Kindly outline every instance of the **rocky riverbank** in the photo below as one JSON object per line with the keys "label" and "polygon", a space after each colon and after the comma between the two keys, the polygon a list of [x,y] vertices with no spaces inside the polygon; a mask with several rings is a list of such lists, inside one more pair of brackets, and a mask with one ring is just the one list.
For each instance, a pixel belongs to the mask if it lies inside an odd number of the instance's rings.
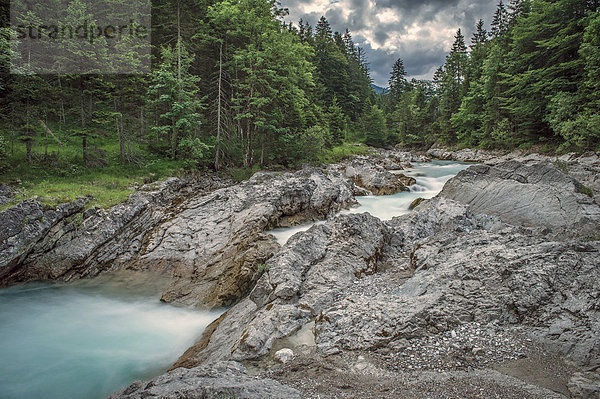
{"label": "rocky riverbank", "polygon": [[[66,280],[118,268],[161,271],[173,277],[162,299],[173,303],[211,308],[233,304],[174,365],[173,371],[146,382],[137,382],[115,394],[113,398],[270,397],[358,397],[387,398],[476,397],[529,398],[572,397],[596,398],[600,393],[600,237],[600,208],[594,198],[600,164],[597,155],[550,160],[488,157],[476,151],[460,160],[484,161],[487,165],[473,166],[449,181],[437,198],[421,202],[411,214],[384,222],[368,214],[336,216],[337,211],[354,203],[354,194],[400,192],[406,184],[389,171],[426,159],[395,151],[384,151],[323,169],[307,168],[292,174],[260,173],[238,186],[220,181],[202,185],[173,180],[134,195],[128,203],[107,211],[83,211],[83,202],[48,211],[31,202],[0,213],[0,226],[10,226],[0,248],[0,280],[4,285],[38,278]],[[281,248],[265,230],[320,219],[329,220],[295,236]],[[430,157],[459,157],[443,150],[434,149]],[[24,212],[24,205],[38,210]],[[85,223],[76,224],[80,214]]]}

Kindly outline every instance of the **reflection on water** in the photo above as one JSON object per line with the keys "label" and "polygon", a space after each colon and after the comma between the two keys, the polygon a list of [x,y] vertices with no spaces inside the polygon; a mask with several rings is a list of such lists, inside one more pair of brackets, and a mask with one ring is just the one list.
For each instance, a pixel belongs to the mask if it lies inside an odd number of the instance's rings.
{"label": "reflection on water", "polygon": [[148,378],[162,373],[192,344],[206,326],[220,315],[214,312],[204,312],[173,307],[159,302],[158,288],[165,285],[159,278],[140,282],[136,277],[119,275],[118,278],[95,280],[69,285],[31,284],[0,290],[0,399],[17,398],[102,398],[138,379]]}
{"label": "reflection on water", "polygon": [[[451,161],[434,161],[427,163],[415,163],[412,168],[399,171],[393,171],[393,173],[406,175],[416,179],[416,184],[410,187],[411,192],[403,192],[386,196],[365,196],[356,198],[360,205],[355,208],[341,212],[342,214],[361,213],[367,212],[376,217],[385,220],[408,213],[410,204],[417,198],[431,198],[437,195],[442,189],[445,183],[461,171],[473,165]],[[280,244],[284,245],[292,235],[309,229],[314,224],[308,224],[291,228],[278,228],[271,232],[277,239]]]}

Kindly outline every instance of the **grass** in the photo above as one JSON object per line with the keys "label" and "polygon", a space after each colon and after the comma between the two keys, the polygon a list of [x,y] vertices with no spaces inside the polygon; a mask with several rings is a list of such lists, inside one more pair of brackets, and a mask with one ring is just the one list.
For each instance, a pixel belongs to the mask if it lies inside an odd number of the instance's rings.
{"label": "grass", "polygon": [[48,150],[48,156],[44,156],[44,145],[39,145],[33,148],[33,161],[30,165],[27,161],[24,146],[20,143],[15,143],[14,154],[9,158],[7,167],[0,175],[0,183],[10,185],[19,190],[11,202],[2,206],[0,211],[28,198],[34,198],[46,205],[51,206],[89,196],[93,197],[88,206],[107,208],[127,200],[130,194],[134,192],[134,187],[167,177],[181,174],[182,166],[181,161],[174,161],[154,156],[134,147],[139,162],[135,164],[123,165],[113,142],[99,143],[98,148],[105,152],[104,162],[108,165],[94,168],[84,167],[78,142],[67,142],[60,150],[60,156],[56,156],[57,146],[50,143]]}
{"label": "grass", "polygon": [[260,171],[260,166],[256,165],[251,168],[231,168],[224,171],[224,176],[229,177],[238,183],[249,179],[257,172]]}
{"label": "grass", "polygon": [[569,169],[568,165],[566,162],[556,159],[553,163],[554,167],[560,170],[564,173],[568,173]]}
{"label": "grass", "polygon": [[[0,207],[3,210],[25,199],[34,198],[46,205],[53,207],[61,203],[71,202],[82,197],[93,197],[87,206],[107,208],[125,201],[135,191],[134,187],[171,176],[181,175],[183,168],[182,161],[172,161],[149,153],[144,146],[133,144],[131,149],[138,163],[123,166],[120,159],[118,142],[109,135],[103,136],[99,135],[90,140],[89,154],[95,154],[99,161],[95,167],[87,167],[83,164],[81,152],[81,138],[63,136],[60,149],[55,141],[50,138],[46,156],[44,138],[38,136],[32,150],[32,162],[28,163],[24,144],[18,141],[14,142],[13,154],[0,167],[0,184],[8,184],[17,189],[18,193],[9,203]],[[364,155],[369,153],[369,148],[361,144],[345,143],[326,151],[318,157],[315,163],[336,163],[355,155]],[[261,168],[256,167],[250,168],[233,168],[223,172],[238,182],[248,179]],[[9,134],[5,131],[3,135],[8,143]]]}
{"label": "grass", "polygon": [[358,155],[366,155],[370,153],[369,149],[366,145],[351,143],[343,143],[343,144],[324,151],[322,155],[318,157],[317,163],[323,163],[327,164],[332,163],[336,163],[353,156]]}
{"label": "grass", "polygon": [[579,192],[593,198],[594,194],[592,189],[586,186],[582,186],[579,188]]}

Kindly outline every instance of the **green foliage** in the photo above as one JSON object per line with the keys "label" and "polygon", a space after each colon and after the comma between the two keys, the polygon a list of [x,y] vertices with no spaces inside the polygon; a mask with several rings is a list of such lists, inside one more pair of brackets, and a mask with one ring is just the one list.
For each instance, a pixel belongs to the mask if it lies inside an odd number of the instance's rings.
{"label": "green foliage", "polygon": [[593,198],[593,196],[594,194],[592,189],[586,186],[582,186],[579,188],[579,192]]}
{"label": "green foliage", "polygon": [[331,148],[324,151],[319,158],[319,162],[328,164],[331,163],[337,163],[344,160],[357,155],[365,155],[369,154],[370,150],[366,146],[357,144],[349,143],[343,143],[342,145]]}
{"label": "green foliage", "polygon": [[553,163],[554,167],[560,170],[564,173],[568,173],[569,169],[568,164],[565,162],[558,159],[556,159]]}
{"label": "green foliage", "polygon": [[[507,7],[500,1],[493,17],[490,35],[485,32],[483,20],[477,23],[468,54],[460,29],[456,34],[453,45],[444,65],[438,69],[433,78],[434,93],[427,97],[427,102],[437,104],[432,110],[433,118],[415,124],[415,102],[408,96],[384,96],[386,114],[391,137],[406,144],[420,135],[425,143],[434,141],[466,147],[503,148],[511,149],[543,143],[550,148],[558,147],[558,151],[580,151],[597,149],[600,145],[600,15],[597,1],[584,2],[569,0],[546,1],[542,0],[511,0]],[[392,76],[398,75],[395,67]]]}
{"label": "green foliage", "polygon": [[206,156],[210,147],[204,143],[197,137],[188,137],[183,138],[179,143],[177,153],[184,161],[184,168],[189,169],[196,169],[200,166],[202,162],[206,161]]}
{"label": "green foliage", "polygon": [[4,172],[8,169],[8,165],[10,153],[9,148],[9,144],[8,142],[3,135],[0,135],[0,173]]}
{"label": "green foliage", "polygon": [[385,116],[383,112],[377,105],[373,105],[370,110],[365,116],[365,123],[366,128],[365,143],[370,146],[377,147],[382,147],[387,144],[388,136],[388,132],[387,130]]}
{"label": "green foliage", "polygon": [[231,178],[236,182],[240,182],[245,181],[251,178],[256,172],[260,171],[260,166],[256,165],[250,168],[231,168],[227,170],[226,175]]}
{"label": "green foliage", "polygon": [[266,272],[267,274],[269,271],[269,265],[268,265],[261,263],[257,265],[257,272],[262,275],[262,274]]}
{"label": "green foliage", "polygon": [[298,159],[302,161],[313,162],[318,160],[326,147],[326,143],[330,142],[330,133],[327,129],[320,126],[313,126],[304,131],[297,143],[299,154]]}
{"label": "green foliage", "polygon": [[409,209],[410,210],[412,210],[419,206],[425,199],[423,198],[417,198],[410,204]]}
{"label": "green foliage", "polygon": [[171,158],[175,160],[178,154],[177,150],[183,140],[187,140],[184,149],[180,154],[191,155],[190,163],[196,162],[196,150],[188,150],[194,146],[190,144],[200,125],[200,111],[203,106],[198,94],[198,78],[190,73],[190,68],[193,58],[180,40],[175,48],[165,47],[161,50],[162,61],[158,69],[153,73],[151,85],[149,90],[150,100],[150,105],[158,113],[158,119],[152,128],[152,132],[161,140],[166,141],[169,145]]}

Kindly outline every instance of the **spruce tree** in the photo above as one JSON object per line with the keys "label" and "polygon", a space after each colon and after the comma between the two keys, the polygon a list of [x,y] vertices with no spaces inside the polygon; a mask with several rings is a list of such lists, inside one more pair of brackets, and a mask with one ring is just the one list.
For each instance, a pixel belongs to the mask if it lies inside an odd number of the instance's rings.
{"label": "spruce tree", "polygon": [[389,81],[389,89],[391,97],[396,101],[400,98],[401,94],[409,88],[409,83],[406,78],[407,73],[405,69],[404,64],[402,59],[398,59],[394,64],[391,73]]}
{"label": "spruce tree", "polygon": [[490,38],[497,38],[501,36],[505,33],[508,26],[508,12],[502,0],[500,0],[497,6],[491,25],[491,29],[489,33]]}

